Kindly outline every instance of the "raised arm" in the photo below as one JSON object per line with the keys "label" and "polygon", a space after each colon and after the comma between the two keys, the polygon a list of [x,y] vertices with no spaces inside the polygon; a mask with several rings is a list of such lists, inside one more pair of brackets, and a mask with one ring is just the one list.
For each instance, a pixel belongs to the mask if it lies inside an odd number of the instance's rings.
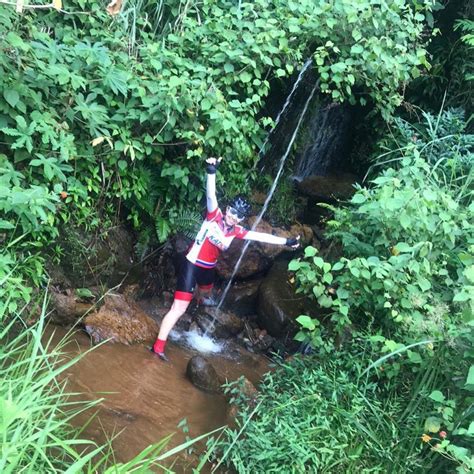
{"label": "raised arm", "polygon": [[216,193],[216,171],[222,158],[217,159],[215,158],[208,158],[206,161],[207,165],[206,170],[207,174],[206,179],[206,195],[207,209],[208,213],[211,213],[217,209],[218,205]]}
{"label": "raised arm", "polygon": [[298,248],[299,244],[300,236],[289,238],[275,236],[271,234],[252,231],[249,230],[244,237],[245,240],[249,240],[278,245],[285,245],[294,248]]}

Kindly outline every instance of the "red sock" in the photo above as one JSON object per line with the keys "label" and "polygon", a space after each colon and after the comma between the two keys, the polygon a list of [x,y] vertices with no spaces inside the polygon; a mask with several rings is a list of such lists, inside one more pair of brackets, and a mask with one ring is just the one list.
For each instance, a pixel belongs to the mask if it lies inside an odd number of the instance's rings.
{"label": "red sock", "polygon": [[156,353],[164,353],[165,347],[167,341],[166,340],[162,340],[158,338],[155,342],[153,347],[153,351]]}

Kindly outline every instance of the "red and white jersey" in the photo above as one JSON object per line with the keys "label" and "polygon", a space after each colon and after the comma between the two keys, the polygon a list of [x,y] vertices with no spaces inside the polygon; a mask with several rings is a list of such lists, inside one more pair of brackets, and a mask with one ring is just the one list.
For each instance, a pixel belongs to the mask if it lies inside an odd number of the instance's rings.
{"label": "red and white jersey", "polygon": [[200,267],[207,268],[212,268],[216,265],[218,257],[221,251],[226,250],[230,245],[234,238],[244,239],[249,231],[238,224],[229,229],[225,230],[223,213],[218,207],[214,211],[208,212],[206,218],[201,227],[195,239],[195,240],[186,257],[190,262]]}

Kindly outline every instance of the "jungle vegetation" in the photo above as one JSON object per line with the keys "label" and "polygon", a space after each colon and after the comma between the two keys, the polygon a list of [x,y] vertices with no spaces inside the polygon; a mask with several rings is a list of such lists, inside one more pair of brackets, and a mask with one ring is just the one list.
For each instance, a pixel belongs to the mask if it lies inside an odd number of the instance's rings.
{"label": "jungle vegetation", "polygon": [[[347,103],[367,109],[366,124],[378,138],[361,164],[368,171],[351,200],[329,209],[328,236],[340,245],[342,254],[335,260],[324,259],[313,246],[288,265],[300,292],[310,296],[329,315],[324,324],[309,315],[300,315],[298,339],[311,347],[311,355],[296,357],[265,376],[255,408],[238,395],[238,382],[226,388],[240,408],[237,428],[209,441],[209,453],[219,466],[231,466],[239,472],[472,472],[474,357],[473,349],[474,261],[472,93],[474,26],[468,4],[430,0],[345,0],[165,1],[129,0],[112,16],[103,1],[67,0],[40,9],[26,3],[21,13],[7,2],[0,2],[0,332],[1,472],[144,472],[164,457],[165,439],[125,465],[114,465],[109,446],[96,446],[71,427],[70,418],[91,405],[69,403],[56,377],[68,367],[61,356],[61,347],[47,351],[41,338],[47,312],[48,261],[60,262],[66,250],[64,243],[72,228],[100,234],[122,221],[136,230],[141,253],[165,241],[178,229],[186,211],[200,212],[203,197],[202,162],[207,156],[225,156],[219,172],[226,195],[252,190],[259,177],[255,171],[260,149],[274,121],[261,113],[274,85],[292,79],[310,57],[322,100]],[[37,322],[28,324],[34,307],[40,308]]]}

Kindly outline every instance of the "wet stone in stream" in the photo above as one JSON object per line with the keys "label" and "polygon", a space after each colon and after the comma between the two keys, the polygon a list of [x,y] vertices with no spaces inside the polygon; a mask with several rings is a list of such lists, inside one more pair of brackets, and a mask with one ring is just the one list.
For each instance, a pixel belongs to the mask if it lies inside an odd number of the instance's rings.
{"label": "wet stone in stream", "polygon": [[244,326],[243,320],[231,312],[229,311],[217,310],[216,308],[202,307],[197,310],[195,318],[198,326],[201,328],[204,333],[217,338],[229,338],[236,335],[242,331]]}
{"label": "wet stone in stream", "polygon": [[217,393],[221,391],[221,383],[218,375],[212,364],[205,358],[199,355],[191,358],[187,366],[186,375],[195,386],[205,391]]}

